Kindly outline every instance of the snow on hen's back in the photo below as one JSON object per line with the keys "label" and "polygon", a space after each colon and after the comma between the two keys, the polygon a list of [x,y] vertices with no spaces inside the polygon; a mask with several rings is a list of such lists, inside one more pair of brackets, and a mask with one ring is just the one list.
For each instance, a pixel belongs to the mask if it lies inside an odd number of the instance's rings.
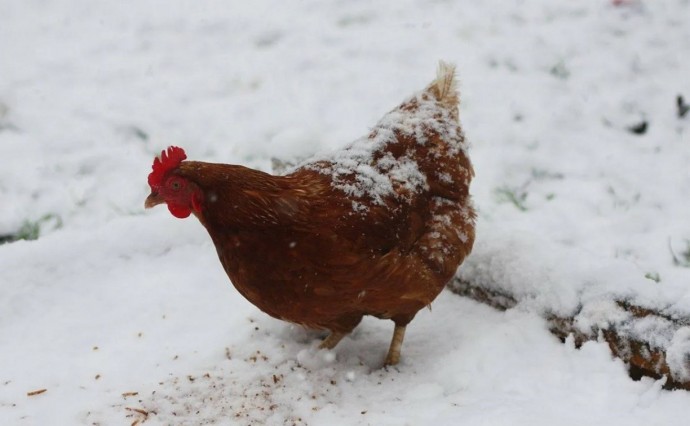
{"label": "snow on hen's back", "polygon": [[465,150],[464,138],[457,117],[458,96],[455,88],[454,67],[441,62],[437,78],[426,89],[415,94],[382,118],[367,136],[358,139],[343,149],[323,156],[315,156],[300,166],[330,176],[333,187],[356,199],[353,204],[356,210],[365,208],[363,203],[369,201],[382,206],[387,198],[410,204],[414,195],[429,189],[427,174],[435,159],[442,155],[457,155]]}

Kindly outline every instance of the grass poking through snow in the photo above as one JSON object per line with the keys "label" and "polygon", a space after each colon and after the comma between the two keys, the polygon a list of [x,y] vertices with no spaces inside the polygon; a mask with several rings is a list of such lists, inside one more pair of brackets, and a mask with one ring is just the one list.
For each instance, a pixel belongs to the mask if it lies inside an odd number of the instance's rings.
{"label": "grass poking through snow", "polygon": [[29,220],[25,220],[21,227],[14,233],[0,236],[0,244],[9,243],[21,240],[37,240],[41,234],[42,227],[52,224],[52,229],[58,229],[62,227],[62,220],[58,215],[52,214],[47,214],[35,221]]}

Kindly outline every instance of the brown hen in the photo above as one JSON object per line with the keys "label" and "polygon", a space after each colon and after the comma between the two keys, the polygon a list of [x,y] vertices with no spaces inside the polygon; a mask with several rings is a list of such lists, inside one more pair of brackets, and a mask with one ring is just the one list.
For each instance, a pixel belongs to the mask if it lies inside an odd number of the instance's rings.
{"label": "brown hen", "polygon": [[473,174],[458,116],[458,99],[453,66],[441,62],[437,78],[424,90],[414,95],[383,117],[367,136],[330,155],[310,159],[284,176],[275,176],[241,166],[187,161],[183,149],[171,147],[155,160],[149,181],[152,191],[144,204],[148,208],[164,202],[176,217],[186,217],[193,213],[207,229],[216,247],[220,260],[232,283],[246,299],[271,316],[310,328],[328,330],[332,333],[320,344],[322,348],[332,348],[358,325],[364,314],[391,320],[396,324],[385,364],[397,364],[406,327],[419,310],[431,304],[471,250],[474,240],[475,213],[469,196],[469,187]]}

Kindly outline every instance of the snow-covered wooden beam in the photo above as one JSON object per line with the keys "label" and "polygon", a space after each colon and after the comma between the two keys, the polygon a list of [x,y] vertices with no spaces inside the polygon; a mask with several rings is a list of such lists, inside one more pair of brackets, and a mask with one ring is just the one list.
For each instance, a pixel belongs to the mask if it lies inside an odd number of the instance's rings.
{"label": "snow-covered wooden beam", "polygon": [[[551,314],[547,312],[542,313],[548,323],[550,331],[562,341],[572,335],[577,347],[590,340],[603,340],[607,342],[613,354],[628,364],[630,376],[634,379],[647,376],[658,379],[666,377],[665,388],[690,390],[690,316],[669,315],[622,300],[610,300],[610,308],[602,310],[609,318],[600,318],[595,322],[581,320],[581,313],[587,308],[583,308],[573,316],[565,317]],[[457,277],[448,286],[452,292],[485,304],[499,310],[507,310],[517,306],[520,302],[517,297],[504,291],[475,284],[465,279]]]}

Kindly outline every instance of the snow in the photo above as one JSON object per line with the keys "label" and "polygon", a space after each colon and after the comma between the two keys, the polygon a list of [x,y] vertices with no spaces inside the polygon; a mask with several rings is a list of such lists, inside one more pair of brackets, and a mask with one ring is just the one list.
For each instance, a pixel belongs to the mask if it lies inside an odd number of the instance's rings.
{"label": "snow", "polygon": [[668,362],[672,372],[678,379],[686,380],[690,379],[690,327],[682,327],[674,334],[673,338],[668,347],[667,356]]}
{"label": "snow", "polygon": [[[452,424],[485,425],[680,424],[690,416],[690,393],[662,390],[663,380],[632,381],[604,342],[588,342],[578,349],[551,336],[540,312],[575,315],[581,329],[628,320],[611,300],[619,299],[661,310],[672,318],[690,313],[690,269],[682,264],[690,235],[690,116],[677,117],[675,96],[690,98],[688,0],[561,2],[543,0],[466,2],[406,0],[385,5],[368,2],[251,2],[143,0],[138,3],[28,0],[0,3],[0,235],[13,234],[25,225],[40,222],[40,239],[0,245],[0,419],[2,425],[143,424]],[[318,335],[267,317],[243,299],[229,284],[205,230],[193,219],[177,220],[164,208],[143,212],[152,158],[168,145],[184,147],[190,159],[237,163],[269,171],[272,157],[295,163],[317,152],[333,151],[358,138],[409,94],[426,87],[440,58],[457,64],[462,99],[460,113],[476,174],[471,190],[479,211],[476,246],[460,275],[519,296],[518,307],[501,313],[446,291],[409,325],[399,367],[380,368],[393,330],[390,322],[368,318],[332,351],[317,351]],[[666,347],[675,378],[688,378],[689,328],[671,329],[661,320],[650,320],[628,330]],[[649,124],[644,135],[627,130],[645,121]]]}
{"label": "snow", "polygon": [[[317,154],[298,166],[330,176],[333,187],[356,199],[384,206],[386,198],[392,197],[400,201],[410,203],[413,195],[429,188],[427,176],[421,172],[415,154],[414,146],[405,148],[405,154],[394,157],[389,150],[391,146],[405,146],[403,137],[412,137],[417,144],[425,146],[428,142],[428,135],[432,133],[449,147],[447,155],[451,156],[460,152],[465,152],[466,146],[461,130],[456,120],[446,106],[444,106],[426,89],[401,102],[405,107],[397,107],[383,117],[373,128],[368,136],[360,138],[343,148],[327,154]],[[453,68],[441,67],[437,78],[432,85],[450,76],[452,82]],[[366,206],[356,200],[353,204],[353,210],[360,212],[366,211]],[[429,157],[433,157],[436,150],[430,149]]]}

